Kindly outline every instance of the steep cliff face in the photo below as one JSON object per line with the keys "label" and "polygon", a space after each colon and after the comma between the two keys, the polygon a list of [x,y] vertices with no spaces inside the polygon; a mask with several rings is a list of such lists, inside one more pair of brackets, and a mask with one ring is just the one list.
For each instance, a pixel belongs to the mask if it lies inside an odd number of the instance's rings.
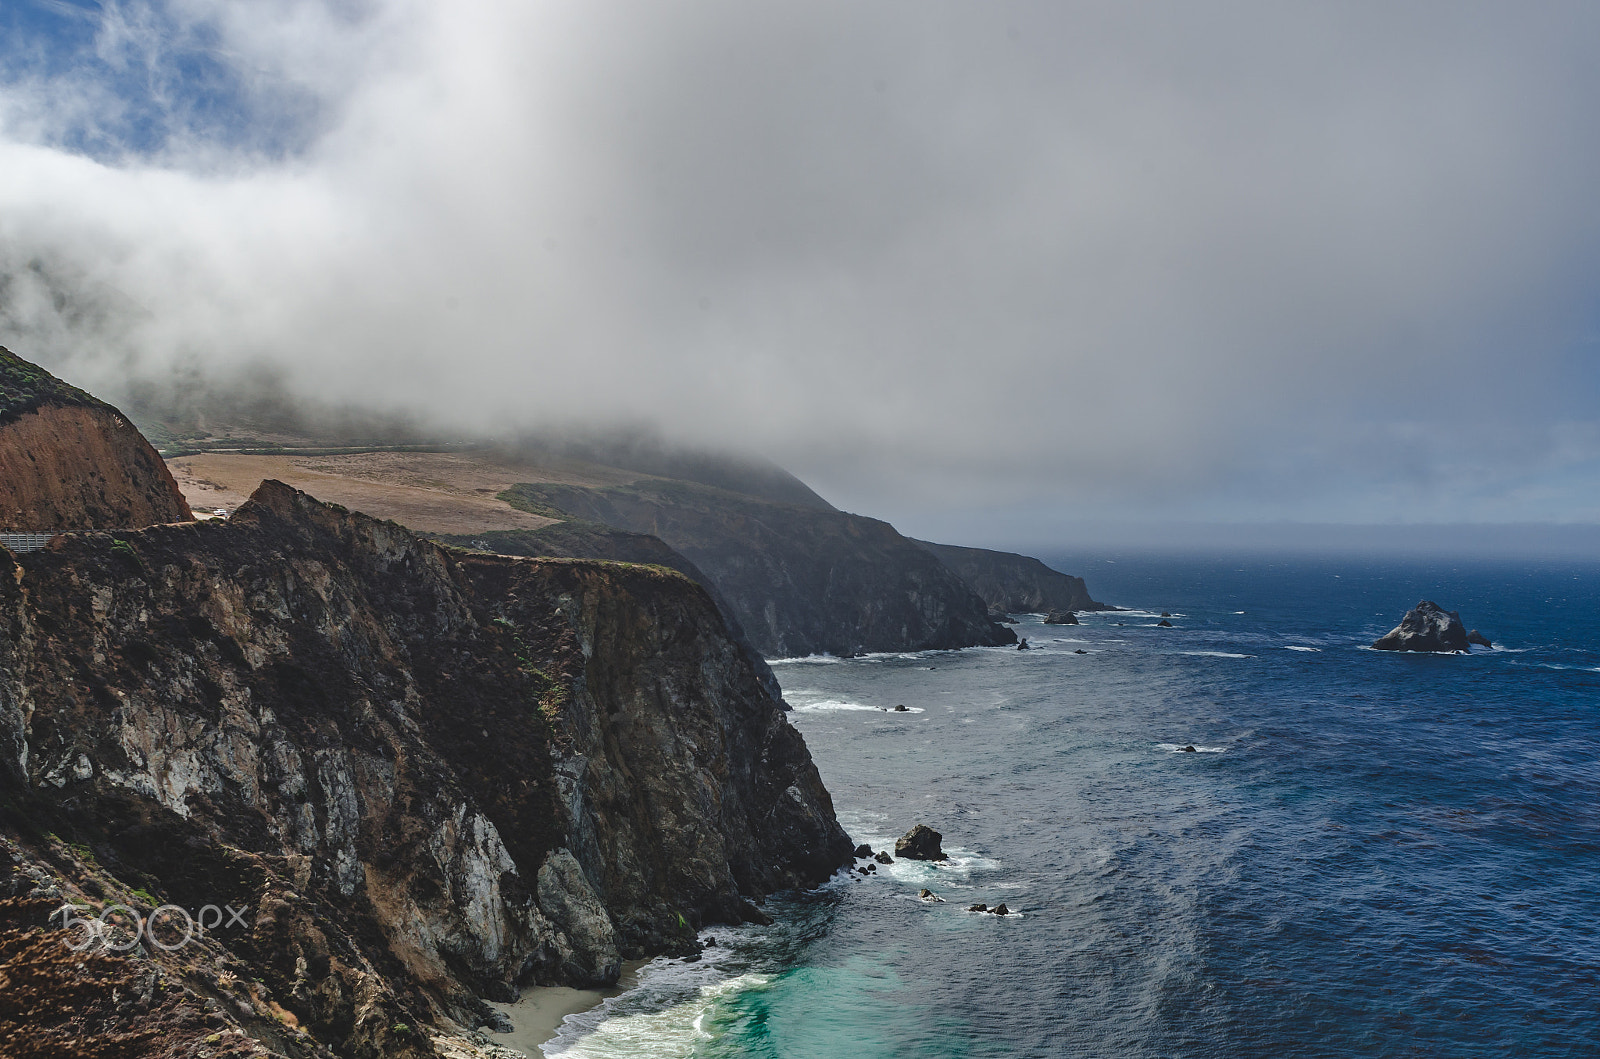
{"label": "steep cliff face", "polygon": [[[656,567],[454,554],[395,525],[332,509],[280,484],[267,482],[231,521],[62,538],[51,550],[0,560],[0,806],[12,832],[13,894],[80,899],[247,907],[250,927],[208,935],[202,947],[150,955],[197,997],[221,997],[223,1021],[286,1055],[309,1054],[313,1045],[282,1029],[283,1015],[348,1056],[434,1054],[418,1022],[473,1019],[478,996],[509,997],[517,983],[614,980],[622,957],[691,948],[699,924],[759,915],[746,899],[825,879],[851,851],[803,743],[763,684],[762,664],[730,637],[710,598],[686,578]],[[258,985],[217,982],[216,965],[261,979]]]}
{"label": "steep cliff face", "polygon": [[992,613],[1047,613],[1051,611],[1097,611],[1115,609],[1091,598],[1083,579],[1053,570],[1037,559],[1012,553],[918,541],[919,545],[934,555],[982,598]]}
{"label": "steep cliff face", "polygon": [[189,509],[164,462],[140,433],[114,408],[66,384],[0,346],[0,531],[51,531],[132,528],[191,519]]}
{"label": "steep cliff face", "polygon": [[[696,565],[653,535],[620,530],[592,522],[567,520],[534,530],[499,530],[468,534],[428,534],[430,538],[456,547],[513,556],[588,559],[660,566],[680,573],[699,584],[708,592],[728,623],[730,635],[754,652],[731,606],[714,584]],[[768,692],[775,698],[781,698],[781,688],[769,667],[761,663],[756,667]]]}
{"label": "steep cliff face", "polygon": [[531,512],[571,517],[657,537],[692,562],[714,586],[751,642],[768,657],[953,648],[1016,642],[1013,632],[991,622],[983,601],[935,557],[882,521],[817,507],[779,503],[686,481],[644,480],[631,485],[594,488],[549,484],[516,486],[504,496]]}

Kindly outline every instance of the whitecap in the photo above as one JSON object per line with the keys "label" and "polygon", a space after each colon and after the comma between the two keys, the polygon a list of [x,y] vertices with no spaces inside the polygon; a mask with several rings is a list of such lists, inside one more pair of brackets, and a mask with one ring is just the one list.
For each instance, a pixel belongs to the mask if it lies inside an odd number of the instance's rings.
{"label": "whitecap", "polygon": [[1158,748],[1171,753],[1186,753],[1186,746],[1194,746],[1194,752],[1201,753],[1223,753],[1228,748],[1217,746],[1206,746],[1194,744],[1159,743]]}
{"label": "whitecap", "polygon": [[849,711],[878,712],[894,714],[919,713],[926,712],[920,707],[908,707],[904,710],[897,710],[890,707],[875,706],[840,700],[823,700],[815,703],[805,704],[791,704],[794,712],[836,712]]}
{"label": "whitecap", "polygon": [[1284,648],[1287,650],[1301,652],[1320,652],[1322,648],[1298,645],[1288,645]]}
{"label": "whitecap", "polygon": [[654,1059],[687,1059],[715,1036],[708,1027],[708,1018],[714,1019],[717,1007],[738,994],[767,987],[770,981],[767,975],[748,973],[699,987],[698,996],[655,1012],[609,1015],[589,1032],[569,1043],[560,1036],[543,1049],[546,1056],[561,1056],[573,1059],[609,1059],[613,1057],[650,1057]]}
{"label": "whitecap", "polygon": [[1191,656],[1229,658],[1240,659],[1254,657],[1253,655],[1238,653],[1220,651],[1200,650],[1190,650],[1180,652],[1181,654]]}

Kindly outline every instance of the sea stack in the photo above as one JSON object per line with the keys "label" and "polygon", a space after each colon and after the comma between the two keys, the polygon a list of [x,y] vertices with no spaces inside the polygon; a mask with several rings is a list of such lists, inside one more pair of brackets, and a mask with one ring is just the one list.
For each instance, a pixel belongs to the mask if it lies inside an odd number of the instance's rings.
{"label": "sea stack", "polygon": [[917,824],[896,842],[895,855],[903,859],[934,861],[943,861],[948,859],[941,849],[942,834],[923,824]]}
{"label": "sea stack", "polygon": [[1371,644],[1375,650],[1433,653],[1465,653],[1469,651],[1468,634],[1457,612],[1447,611],[1434,602],[1424,600],[1406,614],[1398,627]]}

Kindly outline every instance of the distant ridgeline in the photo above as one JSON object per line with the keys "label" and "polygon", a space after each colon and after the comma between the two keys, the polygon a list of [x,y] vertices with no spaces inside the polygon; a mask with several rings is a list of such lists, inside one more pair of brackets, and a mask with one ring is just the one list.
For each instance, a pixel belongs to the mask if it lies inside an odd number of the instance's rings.
{"label": "distant ridgeline", "polygon": [[[702,581],[755,647],[769,657],[953,648],[1015,643],[1015,635],[993,619],[1010,610],[1100,609],[1079,580],[1050,570],[1037,560],[995,552],[927,545],[902,536],[889,523],[836,510],[811,492],[805,503],[786,482],[777,498],[687,480],[641,479],[631,484],[593,487],[556,484],[520,484],[501,496],[522,511],[568,520],[545,529],[492,534],[491,550],[520,554],[554,554],[663,563]],[[656,536],[680,559],[664,555],[641,544],[640,535]]]}
{"label": "distant ridgeline", "polygon": [[66,530],[126,529],[191,519],[188,506],[161,457],[119,411],[0,346],[0,531],[33,533]]}

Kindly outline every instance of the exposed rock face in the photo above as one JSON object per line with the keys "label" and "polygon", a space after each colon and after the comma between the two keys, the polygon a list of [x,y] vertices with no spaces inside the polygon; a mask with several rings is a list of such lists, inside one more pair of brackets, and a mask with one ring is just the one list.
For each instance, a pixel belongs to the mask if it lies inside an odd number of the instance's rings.
{"label": "exposed rock face", "polygon": [[1379,650],[1442,653],[1468,652],[1469,648],[1467,632],[1457,612],[1447,611],[1435,603],[1424,600],[1406,614],[1399,626],[1372,644],[1373,648]]}
{"label": "exposed rock face", "polygon": [[1045,619],[1045,624],[1058,625],[1076,625],[1081,624],[1075,613],[1068,611],[1050,611]]}
{"label": "exposed rock face", "polygon": [[931,861],[942,861],[948,859],[941,849],[942,834],[923,824],[917,824],[896,842],[895,855],[903,859],[909,859]]}
{"label": "exposed rock face", "polygon": [[1485,648],[1492,648],[1493,644],[1491,640],[1477,629],[1473,629],[1467,633],[1467,640],[1469,644],[1474,645],[1481,646]]}
{"label": "exposed rock face", "polygon": [[701,570],[756,648],[769,656],[951,648],[1014,643],[1016,634],[990,620],[985,603],[935,557],[884,522],[811,505],[787,504],[691,482],[645,480],[625,486],[596,488],[562,485],[519,485],[503,496],[529,511],[583,520],[660,538]]}
{"label": "exposed rock face", "polygon": [[[418,1022],[473,1019],[478,994],[508,999],[519,981],[587,983],[614,979],[621,957],[691,950],[702,923],[760,917],[746,898],[822,881],[852,853],[802,739],[765,688],[761,662],[735,642],[703,589],[661,568],[454,554],[395,525],[332,509],[278,483],[265,483],[232,520],[61,538],[52,549],[17,558],[0,552],[0,814],[24,861],[50,877],[26,893],[71,890],[90,903],[124,897],[132,886],[189,909],[224,903],[250,910],[250,927],[158,961],[202,952],[263,981],[242,1004],[277,1004],[347,1056],[435,1055]],[[67,856],[49,831],[70,838],[94,859]],[[250,1034],[267,1033],[251,1016],[227,1015]]]}
{"label": "exposed rock face", "polygon": [[33,532],[133,528],[193,518],[165,463],[140,433],[114,408],[64,383],[0,346],[0,532]]}
{"label": "exposed rock face", "polygon": [[1011,553],[917,541],[919,545],[929,551],[961,578],[983,599],[992,612],[1036,613],[1110,610],[1114,608],[1091,599],[1083,579],[1053,570],[1037,559]]}
{"label": "exposed rock face", "polygon": [[[722,597],[712,581],[693,563],[653,535],[620,530],[597,523],[565,520],[536,530],[506,530],[463,535],[430,534],[430,538],[460,547],[516,556],[594,559],[662,566],[685,575],[706,589],[730,623],[730,633],[743,643],[748,641],[728,601]],[[756,668],[763,676],[770,694],[781,700],[781,688],[768,666],[760,665]]]}

